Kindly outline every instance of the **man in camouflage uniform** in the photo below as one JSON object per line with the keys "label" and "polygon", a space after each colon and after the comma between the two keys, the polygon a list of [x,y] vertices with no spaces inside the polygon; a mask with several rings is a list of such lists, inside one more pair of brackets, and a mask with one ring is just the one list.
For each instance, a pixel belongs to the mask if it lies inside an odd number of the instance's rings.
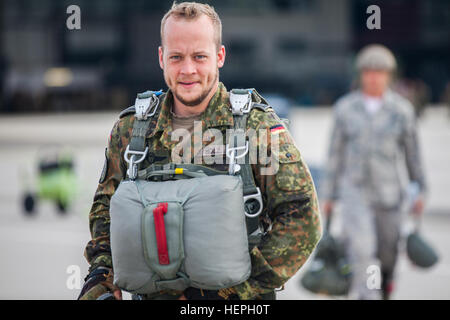
{"label": "man in camouflage uniform", "polygon": [[387,88],[396,63],[394,57],[388,49],[380,45],[372,45],[363,49],[357,58],[357,66],[360,72],[361,89],[350,93],[338,100],[334,108],[334,125],[331,136],[327,177],[323,186],[324,213],[330,216],[336,200],[340,199],[343,222],[343,234],[348,246],[348,254],[353,270],[353,280],[349,297],[361,299],[379,299],[379,290],[370,289],[367,284],[368,277],[367,268],[372,265],[381,265],[382,283],[381,287],[384,298],[388,298],[392,290],[394,271],[398,253],[397,247],[400,237],[401,212],[406,198],[404,180],[399,165],[405,163],[410,180],[418,184],[421,192],[415,201],[412,211],[419,215],[422,211],[425,192],[425,183],[419,154],[414,109],[409,101]]}
{"label": "man in camouflage uniform", "polygon": [[[279,162],[278,170],[272,175],[261,174],[261,169],[268,165],[252,164],[255,181],[263,196],[264,210],[260,216],[261,223],[272,228],[264,236],[260,244],[250,251],[252,267],[251,275],[248,280],[236,286],[216,291],[189,288],[183,292],[166,290],[150,295],[140,296],[147,299],[250,299],[275,298],[274,290],[284,285],[308,259],[321,236],[321,232],[318,203],[314,185],[309,171],[288,131],[279,127],[282,123],[270,107],[265,111],[253,108],[248,118],[247,129],[264,130],[270,138],[267,150],[271,149],[271,139],[278,139],[279,147],[272,156]],[[225,136],[226,129],[234,128],[228,90],[218,79],[218,69],[222,67],[225,59],[225,49],[221,44],[221,30],[220,19],[211,6],[194,3],[175,4],[162,20],[161,36],[162,44],[159,50],[160,63],[169,91],[161,97],[159,118],[152,120],[146,140],[150,150],[141,168],[154,164],[165,164],[174,161],[172,152],[179,142],[171,138],[173,131],[180,128],[193,132],[194,122],[201,125],[202,133],[212,128],[217,129]],[[112,291],[116,299],[121,299],[121,291],[111,283],[113,271],[109,234],[110,222],[109,207],[111,198],[119,184],[126,176],[125,150],[130,141],[135,117],[134,113],[122,112],[121,116],[112,129],[106,153],[106,162],[90,214],[90,227],[92,238],[85,249],[85,255],[90,265],[89,275],[80,295],[80,299],[94,299],[108,291]],[[204,147],[210,142],[200,140],[202,150],[200,155],[192,154],[191,163],[196,163],[203,157],[202,164],[221,170],[228,169],[226,162],[211,164],[204,162],[208,155]],[[252,99],[258,103],[267,103],[254,89]],[[266,142],[253,138],[249,144],[262,144]]]}

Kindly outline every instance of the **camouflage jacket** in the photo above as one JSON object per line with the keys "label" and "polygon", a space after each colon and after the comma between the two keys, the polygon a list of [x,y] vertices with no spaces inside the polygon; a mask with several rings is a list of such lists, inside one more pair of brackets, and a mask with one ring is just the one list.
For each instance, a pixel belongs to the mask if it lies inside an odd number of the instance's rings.
{"label": "camouflage jacket", "polygon": [[[255,299],[261,294],[269,293],[285,284],[288,279],[294,275],[310,256],[321,236],[321,232],[319,208],[315,188],[308,168],[304,162],[288,130],[276,130],[279,138],[279,150],[275,155],[279,162],[278,171],[271,175],[261,175],[261,164],[252,164],[255,181],[263,196],[264,210],[260,217],[272,226],[259,244],[251,250],[252,273],[248,280],[232,288],[243,299]],[[97,188],[89,218],[92,240],[86,245],[85,256],[91,266],[91,270],[98,266],[112,266],[109,232],[110,219],[109,212],[110,199],[121,181],[126,177],[126,163],[123,158],[125,150],[130,140],[135,114],[129,114],[119,119],[113,127],[106,153],[105,174]],[[160,103],[161,111],[153,130],[147,134],[147,143],[149,147],[149,153],[141,168],[146,168],[150,163],[163,164],[171,161],[171,151],[178,142],[171,140],[172,123],[170,110],[173,103],[173,95],[169,90]],[[233,128],[233,119],[229,99],[229,94],[223,84],[219,83],[218,89],[201,116],[203,132],[210,128],[220,129],[224,134],[226,129]],[[248,118],[247,129],[265,130],[268,137],[272,137],[271,128],[280,128],[281,121],[270,107],[267,112],[253,107]],[[253,94],[254,102],[261,102],[261,96]],[[215,168],[224,169],[222,165],[207,165]],[[211,142],[201,141],[203,147]],[[168,292],[179,296],[182,292]],[[265,143],[258,141],[252,141],[249,143]]]}
{"label": "camouflage jacket", "polygon": [[388,208],[399,207],[405,198],[406,178],[403,174],[405,167],[411,181],[415,181],[419,186],[422,193],[426,193],[426,185],[420,157],[416,126],[416,120],[413,107],[408,101],[395,92],[389,90],[384,94],[381,108],[374,115],[369,114],[365,108],[363,94],[359,91],[352,92],[339,99],[334,108],[334,124],[332,132],[329,151],[328,172],[324,183],[321,187],[324,199],[338,199],[341,195],[340,190],[344,190],[351,186],[363,191],[372,205]]}

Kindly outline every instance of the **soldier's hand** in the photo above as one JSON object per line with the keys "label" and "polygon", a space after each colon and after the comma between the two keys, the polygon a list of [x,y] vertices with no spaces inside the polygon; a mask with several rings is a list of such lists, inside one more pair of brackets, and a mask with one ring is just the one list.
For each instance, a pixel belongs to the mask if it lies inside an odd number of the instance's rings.
{"label": "soldier's hand", "polygon": [[118,287],[113,284],[113,273],[112,269],[104,267],[98,267],[91,272],[85,279],[85,282],[78,298],[78,300],[95,300],[100,297],[103,293],[111,292],[116,300],[122,300],[122,295],[121,291]]}
{"label": "soldier's hand", "polygon": [[418,217],[423,213],[424,207],[424,200],[422,196],[418,196],[415,200],[411,210],[412,214],[413,214]]}

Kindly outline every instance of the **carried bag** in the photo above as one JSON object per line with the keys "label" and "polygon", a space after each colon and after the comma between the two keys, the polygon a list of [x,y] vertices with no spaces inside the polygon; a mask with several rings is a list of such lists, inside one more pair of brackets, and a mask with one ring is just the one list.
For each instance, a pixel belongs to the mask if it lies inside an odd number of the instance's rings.
{"label": "carried bag", "polygon": [[331,214],[327,219],[324,235],[317,246],[315,255],[309,267],[301,279],[301,284],[304,288],[313,293],[334,296],[340,296],[347,295],[350,288],[352,277],[350,266],[346,258],[344,243],[330,234]]}
{"label": "carried bag", "polygon": [[417,218],[415,222],[415,226],[414,230],[409,233],[406,239],[406,249],[407,255],[411,262],[415,265],[422,268],[429,268],[435,265],[439,260],[439,256],[437,252],[433,246],[424,238],[420,230],[421,224],[421,218]]}

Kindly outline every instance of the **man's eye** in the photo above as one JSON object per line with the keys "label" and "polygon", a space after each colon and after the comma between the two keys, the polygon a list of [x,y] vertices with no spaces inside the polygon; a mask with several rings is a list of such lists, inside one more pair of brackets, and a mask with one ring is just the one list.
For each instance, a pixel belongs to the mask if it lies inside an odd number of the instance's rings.
{"label": "man's eye", "polygon": [[181,56],[177,55],[173,55],[175,56],[170,56],[170,60],[180,60],[181,58]]}
{"label": "man's eye", "polygon": [[203,60],[207,58],[205,55],[197,55],[196,58],[198,60]]}

